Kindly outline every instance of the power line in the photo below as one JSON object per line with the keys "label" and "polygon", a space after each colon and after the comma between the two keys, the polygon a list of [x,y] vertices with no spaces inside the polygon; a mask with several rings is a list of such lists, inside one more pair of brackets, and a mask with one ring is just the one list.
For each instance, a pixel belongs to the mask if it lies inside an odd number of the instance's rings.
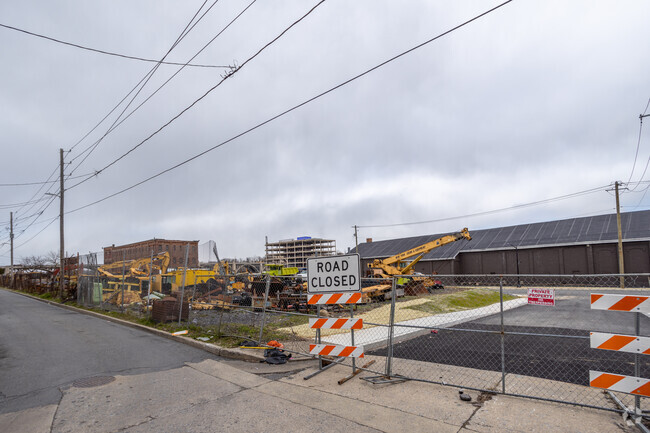
{"label": "power line", "polygon": [[[226,140],[191,157],[141,181],[128,187],[81,207],[72,210],[66,213],[75,212],[99,203],[128,191],[192,161],[267,124],[332,92],[402,57],[459,29],[504,6],[514,0],[508,0],[452,28],[385,61],[317,95],[306,100]],[[310,13],[313,9],[304,16],[295,22],[280,35],[264,47],[254,56],[250,58],[239,67],[203,95],[162,127],[130,150],[104,168],[105,169],[118,161],[134,150],[159,132],[206,96],[228,78],[242,68],[245,64],[251,60],[265,48],[271,44],[289,29]],[[324,0],[317,4],[314,8],[320,5]]]}
{"label": "power line", "polygon": [[[325,2],[325,0],[321,0],[306,13],[286,28],[277,36],[261,48],[239,66],[234,67],[215,85],[209,89],[201,96],[154,132],[134,146],[125,153],[102,168],[96,171],[98,175],[127,156],[152,138],[188,111],[198,103],[209,95],[213,91],[253,60],[266,49],[280,39],[285,34],[309,15],[319,6]],[[69,187],[71,189],[85,182],[85,180]]]}
{"label": "power line", "polygon": [[[152,93],[147,98],[131,111],[131,112],[118,122],[113,124],[113,125],[105,135],[111,132],[129,118],[146,103],[165,86],[183,70],[182,66],[169,78]],[[194,56],[187,61],[190,62],[202,52],[211,44],[226,30],[250,8],[257,0],[253,0],[220,31],[198,51],[194,55]],[[72,185],[69,189],[73,188],[90,179],[85,179],[85,180],[76,184]],[[99,143],[104,137],[102,137],[92,145],[90,147],[98,145]],[[83,159],[79,164],[83,163]],[[100,172],[94,172],[97,174]]]}
{"label": "power line", "polygon": [[443,218],[421,221],[385,224],[369,225],[357,225],[358,228],[380,228],[415,225],[434,223],[487,215],[518,209],[544,204],[560,200],[571,198],[602,191],[610,185],[606,185],[590,189],[547,199],[521,204],[503,208],[469,214]]}
{"label": "power line", "polygon": [[[157,63],[124,98],[88,133],[78,142],[73,146],[71,150],[73,149],[105,120],[111,114],[137,89],[137,91],[122,111],[113,122],[106,132],[96,141],[84,150],[79,156],[83,155],[84,153],[88,152],[72,171],[73,174],[99,145],[107,135],[111,133],[118,126],[117,123],[129,107],[148,83],[158,69],[161,63]],[[171,52],[194,28],[216,4],[220,0],[215,0],[212,4],[195,23],[194,21],[207,2],[207,0],[205,0],[201,6],[188,23],[164,56],[160,61],[162,62]],[[71,161],[74,161],[76,157]],[[179,71],[183,69],[182,67]]]}
{"label": "power line", "polygon": [[15,27],[0,23],[0,27],[16,31],[36,37],[48,40],[57,43],[89,51],[112,56],[153,63],[161,63],[166,65],[181,66],[186,66],[204,68],[226,68],[229,66],[216,65],[194,64],[190,64],[171,62],[161,62],[157,60],[121,54],[93,48],[74,43],[68,42],[51,37],[39,34]]}
{"label": "power line", "polygon": [[[634,172],[637,160],[642,135],[643,121],[643,117],[647,111],[648,107],[650,104],[650,97],[643,113],[639,117],[640,123],[636,150],[632,169],[627,183],[630,182]],[[645,174],[645,169],[644,171],[644,175],[642,175],[641,180],[642,180]],[[647,169],[647,163],[646,165],[646,171]]]}
{"label": "power line", "polygon": [[[50,181],[35,182],[15,183],[8,183],[0,184],[0,187],[13,187],[24,186],[41,185],[55,183],[60,182],[57,180],[54,180]],[[84,177],[93,176],[97,173],[94,172],[86,174],[82,175],[78,175],[73,177],[67,177],[67,179],[76,179]]]}

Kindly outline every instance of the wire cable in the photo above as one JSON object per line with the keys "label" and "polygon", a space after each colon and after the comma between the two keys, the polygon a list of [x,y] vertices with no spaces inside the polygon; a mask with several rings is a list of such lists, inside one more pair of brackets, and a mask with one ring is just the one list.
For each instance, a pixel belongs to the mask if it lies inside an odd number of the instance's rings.
{"label": "wire cable", "polygon": [[[125,99],[139,87],[137,91],[122,111],[113,122],[106,132],[96,141],[80,154],[88,152],[71,172],[72,175],[99,145],[107,135],[111,133],[116,128],[116,124],[124,114],[129,107],[148,83],[160,66],[158,62],[143,78],[129,94],[113,109],[109,115],[119,107]],[[216,4],[220,0],[215,0],[212,4],[203,14],[198,20],[194,21],[207,2],[207,0],[205,0],[201,6],[166,53],[160,61],[161,63],[176,47],[194,28]],[[100,122],[100,124],[109,116],[107,115]],[[84,138],[88,136],[87,133]],[[78,144],[78,142],[73,148]]]}
{"label": "wire cable", "polygon": [[[627,183],[629,184],[632,178],[635,168],[638,156],[642,134],[643,122],[643,117],[646,113],[648,108],[650,105],[650,97],[643,113],[639,117],[640,123],[636,150],[632,169]],[[643,179],[644,175],[642,175],[641,180]],[[647,169],[647,163],[646,165],[646,171]],[[645,169],[644,172],[645,175]]]}
{"label": "wire cable", "polygon": [[547,199],[521,204],[516,205],[504,208],[497,209],[469,214],[443,218],[421,221],[385,224],[369,225],[357,225],[357,228],[381,228],[416,225],[441,222],[487,215],[534,206],[548,203],[560,200],[571,198],[602,191],[611,185],[606,185],[590,189]]}
{"label": "wire cable", "polygon": [[[277,36],[261,48],[239,66],[235,67],[227,74],[215,85],[206,91],[204,94],[194,101],[162,126],[123,154],[102,168],[96,171],[98,175],[124,158],[151,139],[192,108],[199,102],[205,98],[227,80],[243,68],[265,50],[281,38],[285,34],[309,15],[319,6],[325,2],[325,0],[320,0],[315,6],[285,29]],[[87,179],[77,183],[69,188],[69,190],[85,182]],[[213,149],[220,146],[215,146]]]}
{"label": "wire cable", "polygon": [[93,48],[74,43],[68,42],[51,37],[39,34],[12,26],[0,23],[0,27],[19,32],[61,44],[89,51],[107,55],[146,62],[177,66],[184,66],[204,68],[227,68],[227,66],[217,65],[195,64],[188,64],[182,63],[161,61],[157,60],[144,58],[135,56],[131,56],[117,53]]}
{"label": "wire cable", "polygon": [[[6,183],[4,184],[0,183],[0,187],[15,187],[24,186],[41,185],[55,183],[60,181],[56,180],[52,180],[50,181],[35,182],[15,183]],[[97,173],[92,172],[94,173],[88,173],[83,175],[79,175],[72,177],[66,177],[66,179],[76,179],[84,177],[93,176]]]}
{"label": "wire cable", "polygon": [[[146,103],[165,86],[184,69],[180,68],[151,94],[127,115],[117,123],[116,122],[106,134],[110,133],[114,129],[118,127],[129,118]],[[197,52],[193,57],[188,60],[189,63],[202,52],[211,44],[227,29],[249,9],[257,0],[253,0],[220,31]],[[85,179],[85,180],[76,184],[69,188],[73,188],[90,179]],[[97,170],[94,174],[100,174]],[[94,144],[98,144],[96,141]]]}
{"label": "wire cable", "polygon": [[[345,81],[282,112],[220,143],[139,182],[96,201],[70,211],[70,213],[75,212],[114,197],[130,190],[190,162],[269,123],[318,99],[398,59],[451,33],[512,2],[514,0],[508,0],[454,27],[383,62]],[[250,58],[216,85],[158,130],[117,159],[112,162],[102,170],[107,168],[121,159],[141,145],[163,129],[202,99],[224,81],[235,73],[265,48],[276,40],[290,28],[305,17],[305,15],[293,24],[279,36],[264,47],[254,56]],[[314,7],[319,6],[324,0]],[[312,12],[310,10],[307,15]]]}

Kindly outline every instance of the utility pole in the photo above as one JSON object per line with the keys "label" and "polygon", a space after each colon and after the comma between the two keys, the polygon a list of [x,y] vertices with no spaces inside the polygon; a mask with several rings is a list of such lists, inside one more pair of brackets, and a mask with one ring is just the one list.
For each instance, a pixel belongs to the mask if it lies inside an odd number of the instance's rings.
{"label": "utility pole", "polygon": [[616,180],[615,185],[616,211],[617,219],[618,245],[618,254],[619,274],[621,274],[620,279],[620,286],[622,289],[625,287],[624,280],[624,259],[623,252],[622,235],[621,222],[620,209],[619,190],[619,186],[620,182]]}
{"label": "utility pole", "polygon": [[60,221],[60,269],[59,274],[60,278],[59,293],[59,297],[62,301],[63,297],[64,287],[65,283],[64,278],[65,265],[64,242],[64,164],[63,149],[60,149]]}
{"label": "utility pole", "polygon": [[356,225],[354,225],[354,230],[355,244],[356,248],[355,250],[357,254],[358,252],[358,226]]}
{"label": "utility pole", "polygon": [[10,258],[10,265],[11,279],[10,286],[13,290],[14,286],[14,259],[13,250],[14,252],[13,243],[14,238],[13,227],[13,212],[10,212],[10,251],[11,249]]}

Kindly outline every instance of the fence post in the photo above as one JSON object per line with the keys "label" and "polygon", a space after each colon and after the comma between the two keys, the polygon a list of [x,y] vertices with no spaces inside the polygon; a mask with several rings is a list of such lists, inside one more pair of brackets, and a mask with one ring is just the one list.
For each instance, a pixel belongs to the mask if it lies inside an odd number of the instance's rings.
{"label": "fence post", "polygon": [[[637,417],[637,420],[641,420],[640,416],[644,414],[641,411],[641,397],[635,394],[634,399],[634,413]],[[634,333],[637,337],[641,334],[640,323],[641,317],[641,313],[637,311],[634,315]],[[639,353],[634,353],[634,377],[641,377],[641,368],[639,364],[640,357]]]}
{"label": "fence post", "polygon": [[387,354],[385,374],[386,378],[390,378],[392,374],[393,343],[394,333],[394,321],[396,298],[396,287],[397,277],[393,276],[392,279],[391,304],[389,323],[389,337]]}
{"label": "fence post", "polygon": [[502,380],[502,394],[506,394],[506,388],[505,381],[506,377],[505,356],[505,342],[504,321],[503,298],[503,278],[504,277],[500,276],[500,323],[501,345],[501,358]]}
{"label": "fence post", "polygon": [[261,321],[260,326],[260,330],[258,342],[261,346],[262,344],[263,331],[265,324],[265,320],[266,308],[270,287],[270,274],[266,276],[266,282],[264,300]]}
{"label": "fence post", "polygon": [[184,261],[184,265],[182,279],[182,286],[179,306],[179,315],[178,324],[181,325],[183,301],[185,286],[186,278],[186,274],[188,261],[189,247],[189,242],[186,246],[186,249]]}

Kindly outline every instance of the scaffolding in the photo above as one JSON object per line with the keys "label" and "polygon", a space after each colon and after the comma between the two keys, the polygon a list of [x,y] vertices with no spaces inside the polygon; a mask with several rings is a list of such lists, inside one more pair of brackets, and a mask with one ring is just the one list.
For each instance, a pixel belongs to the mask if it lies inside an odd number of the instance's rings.
{"label": "scaffolding", "polygon": [[324,256],[332,256],[336,254],[336,241],[318,238],[304,237],[296,239],[282,240],[270,243],[267,241],[265,245],[266,249],[266,262],[269,264],[279,264],[289,267],[296,267],[300,269],[306,269],[307,265],[307,259],[310,258]]}

